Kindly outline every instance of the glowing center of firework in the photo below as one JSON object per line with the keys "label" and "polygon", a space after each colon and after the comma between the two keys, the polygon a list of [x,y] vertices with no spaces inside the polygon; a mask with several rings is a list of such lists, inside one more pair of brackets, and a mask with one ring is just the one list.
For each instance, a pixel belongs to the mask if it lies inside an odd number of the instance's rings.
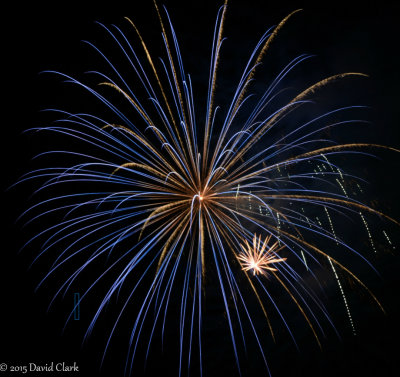
{"label": "glowing center of firework", "polygon": [[255,275],[263,272],[260,266],[259,267],[259,262],[253,259],[251,259],[250,261],[249,259],[248,265],[249,269],[253,270],[253,275]]}
{"label": "glowing center of firework", "polygon": [[204,192],[199,191],[195,197],[197,197],[199,201],[200,202],[204,202],[202,201],[206,200],[206,195],[205,197]]}

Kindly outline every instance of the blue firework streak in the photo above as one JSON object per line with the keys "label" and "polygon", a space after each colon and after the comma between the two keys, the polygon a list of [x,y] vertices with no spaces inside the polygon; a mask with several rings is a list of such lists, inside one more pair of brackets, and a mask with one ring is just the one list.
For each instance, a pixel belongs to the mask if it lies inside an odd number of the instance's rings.
{"label": "blue firework streak", "polygon": [[[203,358],[202,321],[208,277],[215,277],[237,367],[240,371],[241,352],[249,337],[254,340],[267,370],[269,370],[265,351],[265,332],[255,319],[253,300],[263,317],[271,336],[275,338],[274,325],[271,317],[277,317],[296,344],[288,313],[281,309],[281,296],[288,297],[318,343],[325,334],[324,325],[334,326],[319,293],[322,287],[317,272],[325,269],[340,288],[348,316],[354,331],[354,324],[338,271],[352,279],[371,294],[371,298],[381,308],[379,301],[342,261],[345,254],[352,253],[363,263],[369,263],[335,229],[331,216],[353,217],[365,223],[364,215],[375,214],[395,222],[380,212],[349,196],[347,190],[358,178],[346,173],[338,164],[344,154],[367,154],[363,149],[385,147],[369,144],[337,144],[326,137],[326,131],[338,127],[348,127],[363,121],[347,118],[358,106],[332,108],[288,129],[293,115],[308,106],[315,106],[312,95],[335,80],[363,74],[345,73],[326,78],[298,92],[282,105],[278,105],[288,74],[311,56],[301,55],[289,62],[259,97],[251,93],[251,85],[262,60],[281,29],[296,12],[289,15],[274,28],[268,29],[252,51],[235,91],[226,110],[216,106],[217,74],[227,3],[219,9],[214,32],[205,112],[201,122],[197,116],[191,79],[185,71],[176,35],[167,11],[156,8],[160,23],[165,54],[160,60],[153,59],[148,46],[131,20],[125,20],[136,34],[137,45],[133,45],[119,27],[100,25],[119,50],[118,60],[103,53],[97,46],[87,42],[105,61],[109,73],[92,72],[100,85],[92,86],[60,72],[52,72],[86,91],[108,110],[108,117],[54,110],[60,117],[54,125],[36,130],[54,131],[85,149],[44,152],[82,160],[66,166],[41,169],[30,173],[21,180],[45,179],[40,191],[50,196],[31,207],[24,215],[39,212],[29,221],[40,220],[46,215],[58,216],[59,222],[46,228],[31,240],[44,239],[42,249],[37,258],[52,252],[57,253],[52,267],[42,281],[74,264],[74,271],[60,287],[55,297],[68,290],[81,275],[91,276],[91,282],[81,297],[84,302],[105,281],[108,285],[88,327],[87,335],[91,334],[103,311],[121,294],[122,305],[116,316],[106,343],[106,352],[118,326],[134,301],[137,309],[131,323],[126,371],[131,373],[136,354],[143,343],[147,357],[155,331],[164,331],[172,305],[178,320],[179,375],[185,374],[196,356],[201,371]],[[118,70],[121,56],[130,68],[129,72]],[[136,75],[140,88],[133,88],[127,76]],[[93,275],[101,262],[104,267],[98,274]],[[127,285],[129,293],[122,295]]]}

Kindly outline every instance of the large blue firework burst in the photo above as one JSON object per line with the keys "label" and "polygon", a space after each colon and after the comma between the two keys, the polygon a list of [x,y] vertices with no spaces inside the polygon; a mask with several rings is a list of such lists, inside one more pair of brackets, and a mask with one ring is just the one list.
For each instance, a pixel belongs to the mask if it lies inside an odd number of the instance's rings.
{"label": "large blue firework burst", "polygon": [[[71,143],[67,149],[46,151],[41,156],[53,159],[59,164],[29,172],[21,181],[43,180],[36,194],[41,199],[23,214],[33,221],[58,220],[45,226],[29,243],[41,241],[42,248],[36,259],[52,254],[54,262],[40,285],[55,275],[66,276],[53,299],[79,285],[86,284],[79,300],[98,301],[85,336],[91,335],[106,309],[113,305],[117,308],[106,337],[104,358],[120,326],[128,332],[125,371],[131,373],[138,358],[148,358],[155,334],[175,333],[179,376],[187,374],[193,364],[202,373],[205,350],[205,303],[209,294],[214,297],[229,335],[233,357],[240,372],[247,343],[250,338],[269,374],[266,349],[267,337],[275,340],[278,335],[296,340],[290,316],[299,316],[319,346],[327,328],[336,330],[323,298],[324,279],[330,279],[338,286],[344,310],[353,333],[356,329],[341,278],[347,277],[369,294],[373,303],[383,310],[379,300],[353,272],[347,260],[372,266],[346,239],[337,223],[356,220],[365,230],[373,251],[375,246],[368,225],[367,216],[378,216],[391,222],[398,223],[353,195],[355,191],[362,192],[362,179],[340,166],[345,156],[366,156],[372,148],[389,148],[373,144],[359,143],[339,144],[328,135],[331,130],[362,124],[362,120],[354,116],[363,106],[335,106],[320,112],[313,96],[338,79],[358,79],[366,75],[357,72],[342,73],[320,80],[291,94],[284,90],[288,85],[286,78],[311,56],[302,54],[290,61],[261,93],[251,91],[257,71],[270,47],[295,11],[264,33],[252,51],[226,108],[217,105],[217,77],[227,3],[219,9],[214,31],[205,110],[197,108],[191,77],[185,70],[177,38],[167,10],[155,4],[164,48],[164,57],[155,60],[147,43],[131,19],[125,20],[130,36],[119,27],[100,24],[119,52],[109,55],[90,42],[86,42],[103,60],[107,70],[90,72],[92,79],[86,82],[57,71],[50,71],[88,93],[104,109],[97,113],[73,112],[51,109],[59,119],[51,125],[33,130],[52,132]],[[287,335],[276,334],[279,321]]]}

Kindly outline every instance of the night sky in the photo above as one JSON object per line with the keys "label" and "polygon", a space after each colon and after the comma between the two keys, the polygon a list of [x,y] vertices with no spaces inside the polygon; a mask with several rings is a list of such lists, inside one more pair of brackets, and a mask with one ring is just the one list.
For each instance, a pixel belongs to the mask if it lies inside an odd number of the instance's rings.
{"label": "night sky", "polygon": [[[7,65],[2,71],[3,110],[2,165],[3,225],[1,263],[1,286],[2,303],[0,329],[0,362],[10,365],[45,364],[53,361],[79,364],[80,373],[30,373],[26,375],[57,376],[122,376],[125,346],[114,342],[114,347],[101,372],[99,367],[104,341],[100,325],[90,341],[81,346],[86,322],[92,311],[81,308],[82,321],[75,321],[62,333],[65,316],[73,304],[73,296],[67,296],[47,313],[47,307],[56,287],[45,286],[34,293],[35,288],[47,271],[48,264],[29,267],[35,255],[33,247],[18,253],[22,245],[34,234],[35,228],[24,228],[15,220],[29,206],[32,189],[28,185],[7,189],[34,165],[32,156],[49,148],[50,138],[39,139],[22,133],[26,129],[40,125],[46,117],[40,110],[54,106],[80,110],[85,108],[84,96],[71,97],[71,92],[63,89],[58,78],[38,73],[49,68],[81,77],[83,72],[100,67],[100,61],[82,40],[90,40],[100,47],[108,36],[94,21],[122,25],[126,15],[134,20],[156,56],[161,50],[160,28],[151,2],[124,1],[122,6],[113,1],[104,6],[82,7],[82,3],[65,2],[24,7],[14,4],[3,16],[3,61]],[[225,28],[226,41],[221,57],[218,101],[222,104],[231,95],[252,47],[267,28],[276,24],[291,11],[302,7],[303,12],[296,14],[275,41],[266,57],[262,70],[266,83],[297,54],[310,53],[316,56],[293,76],[293,85],[301,87],[330,75],[345,72],[362,72],[370,76],[366,80],[355,79],[354,85],[345,85],[346,99],[327,91],[327,101],[370,105],[366,118],[371,122],[362,134],[338,135],[339,139],[371,142],[400,148],[399,66],[400,62],[398,20],[400,4],[366,1],[361,8],[353,2],[320,2],[280,1],[232,0],[229,4]],[[373,258],[372,262],[382,277],[362,276],[386,308],[386,316],[370,306],[370,302],[362,297],[354,300],[362,306],[355,310],[358,336],[354,337],[349,329],[341,306],[334,307],[332,315],[338,314],[339,340],[332,332],[320,351],[312,338],[300,335],[299,350],[284,342],[272,343],[266,353],[273,377],[332,376],[342,377],[375,376],[389,377],[398,375],[399,331],[400,306],[399,302],[400,230],[392,227],[393,242],[397,241],[397,248]],[[207,88],[208,68],[214,22],[220,2],[187,2],[183,5],[164,0],[177,33],[186,69],[192,76],[193,84],[199,95],[199,107]],[[368,175],[371,197],[379,202],[382,211],[400,220],[400,207],[398,199],[400,156],[393,153],[381,152],[380,159],[358,167]],[[237,376],[232,359],[230,339],[226,338],[225,345],[215,351],[215,357],[209,356],[204,376]],[[146,374],[138,367],[133,376],[177,376],[175,365],[167,349],[162,357],[150,357]],[[251,355],[243,368],[244,376],[267,375],[252,361],[258,358]],[[366,235],[348,234],[362,243]],[[0,376],[12,376],[20,373],[0,372]]]}

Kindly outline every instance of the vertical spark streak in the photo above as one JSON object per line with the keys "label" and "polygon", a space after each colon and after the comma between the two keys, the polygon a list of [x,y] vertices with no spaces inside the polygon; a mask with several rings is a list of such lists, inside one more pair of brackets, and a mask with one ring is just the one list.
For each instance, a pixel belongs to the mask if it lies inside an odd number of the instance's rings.
{"label": "vertical spark streak", "polygon": [[389,244],[390,245],[394,248],[392,249],[395,249],[395,247],[392,243],[389,237],[385,231],[384,229],[383,232],[383,233],[385,237]]}
{"label": "vertical spark streak", "polygon": [[333,235],[336,241],[336,244],[339,245],[338,241],[337,243],[337,238],[333,225],[331,218],[328,211],[326,207],[324,205],[324,209],[326,213],[331,229]]}
{"label": "vertical spark streak", "polygon": [[[328,260],[335,277],[338,286],[341,293],[342,297],[346,310],[349,321],[354,335],[356,335],[356,332],[354,324],[346,296],[338,275],[330,257],[328,255]],[[328,211],[326,207],[324,206],[325,211],[330,224],[331,230],[334,237],[337,241],[337,236],[336,236],[331,218]],[[336,240],[337,245],[339,244]]]}
{"label": "vertical spark streak", "polygon": [[353,333],[353,335],[357,335],[355,327],[350,310],[347,300],[346,296],[345,296],[343,288],[338,275],[335,268],[333,263],[332,262],[330,257],[328,255],[328,260],[330,264],[339,288],[343,299],[346,310],[350,323]]}
{"label": "vertical spark streak", "polygon": [[336,182],[338,183],[346,197],[347,198],[349,198],[347,193],[343,185],[338,178],[337,180],[336,178]]}
{"label": "vertical spark streak", "polygon": [[367,231],[369,240],[375,254],[377,251],[375,245],[373,241],[372,236],[369,229],[368,224],[365,219],[362,213],[360,211],[359,213],[360,215],[364,225]]}
{"label": "vertical spark streak", "polygon": [[[338,174],[339,174],[341,179],[344,184],[345,181],[343,175],[340,169],[338,168],[334,169],[327,157],[322,153],[321,154],[321,155],[327,162],[332,169],[332,171],[335,171],[336,170]],[[361,191],[361,188],[360,189]]]}

